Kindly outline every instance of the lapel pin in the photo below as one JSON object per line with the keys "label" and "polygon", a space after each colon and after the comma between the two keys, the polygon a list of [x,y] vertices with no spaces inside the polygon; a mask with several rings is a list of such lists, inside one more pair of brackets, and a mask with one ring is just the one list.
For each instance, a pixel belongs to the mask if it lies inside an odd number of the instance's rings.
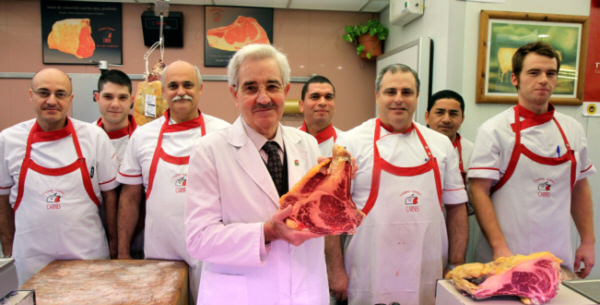
{"label": "lapel pin", "polygon": [[299,161],[296,159],[294,162],[295,166],[299,166]]}

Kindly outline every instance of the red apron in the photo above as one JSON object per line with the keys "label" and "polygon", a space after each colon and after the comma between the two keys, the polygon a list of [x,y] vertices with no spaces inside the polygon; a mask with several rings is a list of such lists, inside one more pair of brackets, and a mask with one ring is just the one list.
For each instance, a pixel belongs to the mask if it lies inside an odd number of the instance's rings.
{"label": "red apron", "polygon": [[[154,153],[149,172],[148,186],[146,192],[146,221],[144,245],[144,253],[146,258],[177,260],[185,260],[190,268],[189,272],[190,288],[194,302],[196,301],[201,269],[201,262],[191,257],[186,249],[184,219],[185,192],[189,160],[189,156],[176,157],[166,153],[162,146],[164,134],[179,132],[196,128],[201,128],[201,135],[205,136],[206,130],[202,114],[195,119],[180,123],[169,125],[169,109],[165,113],[165,121],[160,130],[156,149]],[[152,189],[155,184],[160,186],[160,191]]]}
{"label": "red apron", "polygon": [[[491,190],[491,197],[500,227],[503,233],[509,248],[513,254],[521,254],[526,255],[534,252],[549,251],[564,261],[563,265],[572,270],[573,265],[573,252],[571,246],[570,229],[570,211],[571,193],[577,177],[578,167],[574,153],[561,127],[556,119],[552,118],[563,139],[567,151],[559,157],[547,157],[536,154],[531,151],[521,143],[521,128],[530,125],[528,121],[520,121],[519,107],[514,107],[515,121],[513,129],[515,133],[515,145],[506,171],[498,182]],[[492,257],[492,251],[485,237],[481,236],[477,246],[476,260],[484,262],[491,261]]]}
{"label": "red apron", "polygon": [[428,158],[422,165],[411,167],[396,167],[381,157],[377,143],[382,143],[391,135],[380,139],[381,123],[377,118],[374,139],[374,160],[370,195],[363,210],[367,215],[356,234],[347,238],[344,256],[346,268],[350,275],[348,291],[349,304],[367,304],[399,302],[401,304],[434,304],[436,279],[441,278],[444,264],[447,259],[448,244],[444,217],[441,205],[442,187],[440,172],[435,158],[432,154],[427,143],[416,126],[412,126],[421,143]]}
{"label": "red apron", "polygon": [[16,263],[19,279],[19,286],[49,263],[57,259],[105,259],[109,257],[108,245],[99,215],[99,198],[95,195],[89,172],[71,121],[67,117],[67,125],[64,130],[65,137],[71,135],[78,158],[72,164],[58,168],[49,168],[38,165],[31,157],[31,146],[36,140],[36,133],[40,129],[35,122],[28,137],[26,150],[19,176],[17,197],[14,207],[16,228],[13,253]]}

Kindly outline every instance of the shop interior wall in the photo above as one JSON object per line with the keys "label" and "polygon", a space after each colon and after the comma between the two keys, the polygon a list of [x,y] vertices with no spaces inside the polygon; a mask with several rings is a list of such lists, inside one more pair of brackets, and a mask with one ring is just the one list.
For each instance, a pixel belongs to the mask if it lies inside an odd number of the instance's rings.
{"label": "shop interior wall", "polygon": [[[316,73],[328,77],[336,87],[337,105],[334,124],[345,131],[374,116],[374,96],[375,62],[360,59],[356,54],[352,45],[341,38],[345,26],[364,22],[379,15],[370,13],[275,9],[273,44],[287,55],[290,62],[293,77],[308,77]],[[40,0],[0,0],[0,36],[4,38],[0,48],[0,72],[20,72],[33,73],[45,67],[56,67],[68,73],[87,73],[100,74],[96,65],[46,65],[42,63]],[[226,75],[226,68],[204,67],[204,7],[192,5],[170,5],[170,11],[182,11],[184,15],[184,48],[165,48],[165,59],[167,63],[180,59],[188,61],[198,66],[203,75]],[[144,55],[149,48],[144,46],[141,22],[142,12],[148,8],[147,4],[123,3],[123,66],[118,68],[129,74],[142,74],[145,70]],[[31,79],[0,79],[0,130],[34,116],[28,93]],[[200,104],[202,111],[233,122],[239,114],[224,81],[205,81]],[[283,121],[286,125],[299,126],[302,122],[301,115],[285,115]],[[287,100],[296,100],[300,98],[301,84],[293,83]],[[88,102],[91,98],[75,96],[74,103]],[[159,57],[159,51],[152,53],[151,66]]]}
{"label": "shop interior wall", "polygon": [[[545,0],[542,6],[539,1],[507,0],[502,3],[489,3],[473,1],[427,1],[424,16],[404,26],[397,26],[389,24],[389,9],[381,12],[381,21],[390,27],[390,39],[386,40],[385,50],[391,50],[420,37],[431,37],[435,44],[433,67],[432,93],[447,88],[461,93],[465,101],[465,120],[459,132],[468,139],[474,140],[479,126],[488,119],[511,106],[506,104],[475,104],[477,56],[480,10],[489,10],[589,16],[591,0],[572,0],[567,6],[563,0]],[[556,106],[557,111],[573,117],[583,125],[586,131],[590,156],[596,167],[600,169],[600,117],[583,117],[582,106]],[[600,237],[600,174],[596,173],[588,179],[591,187],[594,206],[595,237]],[[600,269],[597,265],[588,278],[600,279]],[[572,226],[573,246],[577,245],[579,241],[574,226]],[[600,243],[596,242],[596,262],[600,262]],[[592,86],[597,84],[586,83],[586,86]]]}

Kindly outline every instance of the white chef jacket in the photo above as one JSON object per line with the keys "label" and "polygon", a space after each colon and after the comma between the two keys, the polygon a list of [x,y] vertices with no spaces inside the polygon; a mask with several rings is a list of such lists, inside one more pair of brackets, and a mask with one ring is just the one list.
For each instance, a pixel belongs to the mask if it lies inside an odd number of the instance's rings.
{"label": "white chef jacket", "polygon": [[465,173],[467,172],[469,167],[470,163],[471,156],[474,148],[474,143],[467,139],[457,134],[457,140],[459,140],[461,145],[461,154],[459,154],[458,147],[457,143],[453,143],[454,148],[455,146],[455,151],[457,155],[462,161],[463,169]]}
{"label": "white chef jacket", "polygon": [[[321,153],[321,156],[330,157],[332,154],[333,147],[338,137],[343,134],[343,131],[337,128],[330,124],[327,128],[320,132],[315,136],[319,145],[319,149]],[[306,132],[306,126],[305,121],[299,129]]]}
{"label": "white chef jacket", "polygon": [[[357,174],[352,184],[352,197],[358,208],[362,210],[367,200],[370,192],[371,178],[373,167],[373,146],[375,119],[371,119],[345,133],[338,139],[337,144],[345,147],[355,157],[358,168]],[[442,181],[443,188],[442,203],[447,204],[460,204],[467,201],[467,196],[463,182],[458,169],[458,157],[448,137],[430,129],[416,122],[412,122],[418,127],[424,138],[430,146],[431,151],[437,160]],[[407,134],[392,134],[396,138],[393,142],[389,141],[389,145],[379,147],[381,157],[394,165],[406,167],[420,165],[425,162],[423,155],[424,151],[417,134],[413,131]],[[381,137],[389,136],[391,133],[382,127]]]}
{"label": "white chef jacket", "polygon": [[[511,127],[514,122],[514,108],[512,107],[485,122],[479,127],[468,173],[468,177],[493,179],[494,186],[504,174],[510,160],[515,140],[515,134]],[[560,133],[552,120],[543,124],[521,130],[521,142],[534,153],[542,156],[553,157],[558,156],[557,149],[562,153],[567,151]],[[581,170],[577,175],[577,181],[585,178],[597,172],[588,155],[587,141],[584,130],[582,125],[574,119],[558,112],[554,112],[554,117],[560,124],[575,154],[577,162],[581,164]],[[531,112],[521,107],[521,112]],[[521,121],[525,120],[521,116]]]}
{"label": "white chef jacket", "polygon": [[[133,185],[138,184],[143,184],[146,191],[147,191],[150,167],[155,151],[159,133],[163,124],[166,119],[165,115],[160,117],[144,125],[138,127],[130,139],[121,165],[117,179],[120,183]],[[162,146],[165,152],[173,156],[189,156],[193,148],[198,142],[201,137],[201,132],[196,128],[174,133],[169,133],[168,137],[163,138]],[[231,125],[224,120],[205,114],[201,114],[204,119],[207,134]],[[175,123],[171,118],[170,125]]]}
{"label": "white chef jacket", "polygon": [[[69,117],[79,140],[83,157],[85,157],[89,173],[94,173],[92,177],[92,184],[96,197],[102,202],[101,191],[107,191],[116,188],[119,184],[116,180],[117,170],[116,155],[113,147],[106,133],[98,127]],[[0,178],[0,195],[10,194],[9,200],[13,207],[17,196],[21,164],[25,155],[26,142],[35,120],[31,119],[3,130],[0,134]],[[54,141],[37,142],[32,144],[31,158],[41,166],[52,168],[63,167],[72,163],[78,158],[71,135]],[[58,135],[62,130],[53,132]]]}
{"label": "white chef jacket", "polygon": [[[521,117],[521,143],[528,149],[539,156],[553,158],[563,156],[566,151],[565,142],[557,125],[552,118],[553,105],[549,105],[549,112],[537,116],[532,112],[518,105],[495,116],[486,122],[479,128],[468,174],[469,177],[492,179],[495,186],[506,172],[511,157],[515,142],[515,132],[512,127],[515,120],[515,108],[519,106]],[[572,118],[554,111],[553,117],[557,121],[565,135],[572,150],[579,169],[575,171],[575,180],[580,180],[594,173],[595,169],[587,153],[587,142],[583,128],[577,121]],[[504,224],[503,232],[515,235],[515,229],[521,231],[523,223],[514,223],[512,218],[499,218],[502,214],[498,213],[499,221]],[[480,240],[475,250],[474,259],[488,259],[489,246],[480,248],[477,247],[488,244]],[[562,219],[564,224],[569,223],[570,214],[558,215],[554,214],[557,219]],[[565,262],[567,268],[572,269],[572,258],[566,256],[561,257]],[[556,232],[564,232],[569,230],[568,226],[555,226]],[[537,181],[522,181],[523,185],[534,182],[532,191],[537,192]],[[499,208],[507,205],[497,206],[503,203],[493,199],[493,204]],[[546,242],[553,242],[537,236],[537,241]],[[512,175],[508,181],[521,178],[517,175]],[[546,232],[548,236],[559,236],[552,232]],[[512,239],[513,246],[522,241]],[[556,210],[556,207],[548,206],[548,210]],[[567,241],[565,247],[571,247],[571,243]],[[510,249],[514,251],[525,251],[522,249]],[[530,236],[528,232],[523,232],[521,233]],[[542,236],[544,232],[536,232]],[[519,179],[515,183],[520,183]]]}
{"label": "white chef jacket", "polygon": [[[129,139],[137,127],[137,124],[135,120],[132,115],[128,115],[128,126],[118,130],[110,132],[106,132],[109,137],[112,144],[117,154],[117,161],[118,165],[120,165],[125,153],[126,147]],[[99,118],[96,123],[99,127],[103,128],[102,118]]]}
{"label": "white chef jacket", "polygon": [[[329,299],[324,254],[324,238],[311,239],[296,247],[282,240],[275,240],[265,247],[263,225],[279,209],[279,195],[256,146],[245,131],[241,117],[229,128],[203,137],[191,155],[189,167],[185,217],[187,250],[191,255],[203,261],[203,265],[198,304],[308,304],[327,304]],[[278,130],[282,133],[287,161],[288,181],[290,189],[312,166],[316,165],[319,152],[316,140],[312,136],[297,129],[280,125]]]}

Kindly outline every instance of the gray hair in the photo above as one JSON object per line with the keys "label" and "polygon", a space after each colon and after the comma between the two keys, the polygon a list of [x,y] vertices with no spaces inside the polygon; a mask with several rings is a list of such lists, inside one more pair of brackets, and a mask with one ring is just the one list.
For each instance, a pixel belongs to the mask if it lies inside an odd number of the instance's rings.
{"label": "gray hair", "polygon": [[381,87],[381,82],[383,77],[387,72],[391,72],[393,74],[400,72],[406,73],[408,72],[412,73],[415,79],[417,92],[418,94],[420,91],[420,81],[417,72],[408,66],[403,64],[390,64],[384,68],[379,72],[377,76],[375,86],[376,84],[376,92],[380,92],[379,91]]}
{"label": "gray hair", "polygon": [[271,59],[275,59],[278,64],[282,78],[283,86],[285,86],[289,83],[290,79],[291,70],[286,56],[278,50],[272,46],[267,44],[250,44],[237,51],[228,64],[228,81],[229,85],[234,87],[237,92],[237,85],[240,66],[244,60],[249,59],[258,60]]}
{"label": "gray hair", "polygon": [[[199,83],[198,85],[202,85],[203,82],[199,68],[195,65],[192,65],[195,70],[197,78]],[[168,66],[168,64],[163,70],[161,74],[161,84],[163,87],[164,89],[164,82],[165,76]],[[183,62],[185,62],[184,60]]]}

